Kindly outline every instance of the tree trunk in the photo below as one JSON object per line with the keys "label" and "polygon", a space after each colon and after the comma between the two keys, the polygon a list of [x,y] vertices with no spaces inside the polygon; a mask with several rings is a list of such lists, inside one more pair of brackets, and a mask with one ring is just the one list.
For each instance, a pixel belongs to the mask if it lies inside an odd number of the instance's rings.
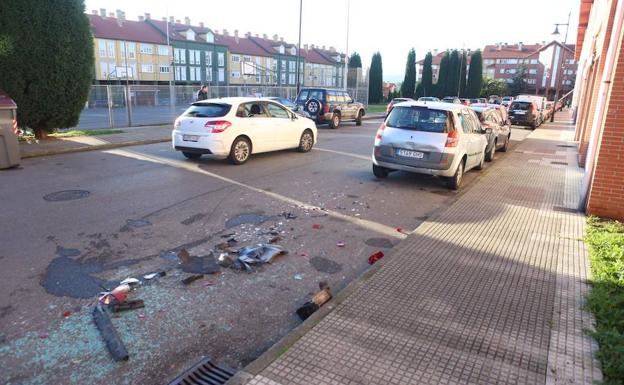
{"label": "tree trunk", "polygon": [[45,129],[39,128],[35,128],[34,130],[35,138],[38,140],[44,140],[48,138],[48,131]]}

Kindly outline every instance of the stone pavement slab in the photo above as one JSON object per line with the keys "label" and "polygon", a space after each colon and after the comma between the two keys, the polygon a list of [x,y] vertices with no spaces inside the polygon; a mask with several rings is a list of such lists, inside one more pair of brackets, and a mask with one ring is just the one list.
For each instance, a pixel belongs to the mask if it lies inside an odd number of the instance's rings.
{"label": "stone pavement slab", "polygon": [[592,355],[597,346],[583,331],[593,328],[593,318],[581,309],[590,273],[583,241],[585,217],[575,211],[582,172],[576,165],[576,149],[572,147],[573,131],[569,122],[559,121],[536,130],[511,154],[493,165],[447,210],[424,223],[380,262],[382,267],[291,346],[282,347],[284,352],[255,372],[243,372],[238,378],[250,384],[486,384],[590,384],[602,378],[599,365]]}

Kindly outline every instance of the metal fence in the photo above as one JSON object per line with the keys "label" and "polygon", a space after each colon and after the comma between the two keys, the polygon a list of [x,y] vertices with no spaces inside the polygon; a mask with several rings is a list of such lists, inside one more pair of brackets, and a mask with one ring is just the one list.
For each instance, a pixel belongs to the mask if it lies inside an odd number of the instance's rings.
{"label": "metal fence", "polygon": [[[77,129],[94,129],[165,124],[171,123],[195,101],[198,86],[123,85],[93,85],[88,100],[81,114]],[[209,98],[246,96],[267,97],[281,97],[294,100],[297,94],[296,87],[254,86],[229,86],[209,87]],[[368,89],[367,82],[356,82],[348,90],[353,99],[368,106]]]}

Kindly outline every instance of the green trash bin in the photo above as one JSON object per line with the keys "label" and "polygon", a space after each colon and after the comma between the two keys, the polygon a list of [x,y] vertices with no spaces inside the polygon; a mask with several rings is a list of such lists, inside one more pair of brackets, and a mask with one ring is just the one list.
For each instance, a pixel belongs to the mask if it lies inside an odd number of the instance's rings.
{"label": "green trash bin", "polygon": [[16,111],[17,107],[15,103],[4,91],[0,89],[0,169],[5,169],[18,166],[21,160],[17,131]]}

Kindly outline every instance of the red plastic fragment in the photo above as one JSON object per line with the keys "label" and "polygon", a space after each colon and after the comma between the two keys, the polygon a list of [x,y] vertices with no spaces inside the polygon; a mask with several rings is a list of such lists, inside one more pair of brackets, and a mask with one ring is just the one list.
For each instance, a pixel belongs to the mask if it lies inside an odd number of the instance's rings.
{"label": "red plastic fragment", "polygon": [[384,253],[382,251],[378,251],[370,256],[368,259],[368,263],[371,265],[372,265],[382,258],[384,257]]}
{"label": "red plastic fragment", "polygon": [[321,229],[322,226],[319,224],[313,224],[312,227],[314,229]]}
{"label": "red plastic fragment", "polygon": [[62,315],[64,315],[62,316],[66,318],[69,317],[71,315],[71,311],[67,310],[65,310]]}

